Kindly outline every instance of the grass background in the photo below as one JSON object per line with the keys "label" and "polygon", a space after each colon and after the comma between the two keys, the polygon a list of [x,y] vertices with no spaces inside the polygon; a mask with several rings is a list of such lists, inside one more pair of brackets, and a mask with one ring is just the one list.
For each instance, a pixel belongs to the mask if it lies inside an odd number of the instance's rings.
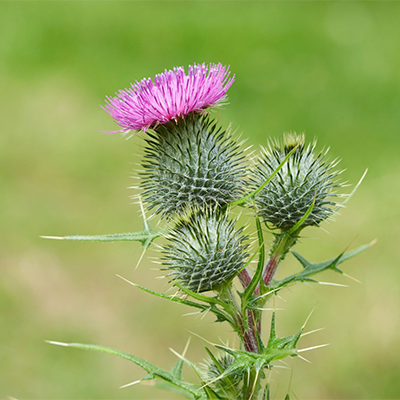
{"label": "grass background", "polygon": [[[169,347],[181,351],[192,330],[215,342],[230,335],[225,326],[210,325],[211,318],[201,320],[181,315],[190,310],[164,302],[132,288],[114,275],[120,274],[133,281],[161,291],[167,290],[165,282],[154,279],[161,274],[147,258],[136,271],[135,266],[141,250],[136,243],[67,243],[40,239],[39,235],[97,234],[141,230],[141,220],[137,205],[130,204],[131,173],[145,142],[139,137],[126,141],[118,135],[103,136],[98,130],[115,129],[111,119],[99,106],[106,96],[136,80],[150,76],[177,65],[186,66],[194,62],[220,62],[230,65],[237,78],[229,93],[230,104],[217,114],[224,126],[231,122],[255,147],[287,131],[305,131],[308,138],[318,137],[320,146],[331,145],[331,156],[341,156],[346,179],[354,184],[368,166],[367,179],[337,221],[325,226],[329,233],[310,228],[310,238],[297,246],[297,250],[315,262],[338,254],[351,243],[355,247],[378,237],[378,245],[347,264],[345,270],[362,281],[362,285],[327,273],[324,280],[350,284],[350,288],[300,286],[284,294],[287,304],[279,300],[278,333],[282,336],[296,331],[315,304],[319,302],[308,328],[326,327],[324,331],[303,339],[303,346],[331,342],[331,346],[308,354],[312,365],[294,359],[292,389],[300,399],[396,399],[400,394],[398,355],[400,350],[399,227],[400,24],[400,3],[392,2],[0,2],[0,238],[0,398],[37,399],[173,399],[177,396],[141,385],[121,390],[117,388],[144,375],[136,366],[109,356],[49,346],[44,339],[102,344],[125,350],[168,369],[176,360]],[[272,375],[276,398],[282,398],[289,384],[290,372]],[[188,355],[199,362],[204,355],[201,340],[193,339]],[[287,274],[294,265],[290,258],[279,273]]]}

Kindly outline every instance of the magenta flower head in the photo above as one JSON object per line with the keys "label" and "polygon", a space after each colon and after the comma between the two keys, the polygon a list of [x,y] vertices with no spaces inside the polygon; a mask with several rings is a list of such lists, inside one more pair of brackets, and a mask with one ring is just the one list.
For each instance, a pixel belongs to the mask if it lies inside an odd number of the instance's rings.
{"label": "magenta flower head", "polygon": [[102,108],[110,114],[115,121],[122,129],[118,131],[111,131],[107,133],[126,132],[133,130],[140,130],[144,131],[149,128],[154,128],[158,125],[182,118],[192,112],[197,112],[201,113],[208,108],[218,106],[226,97],[226,92],[234,81],[234,76],[230,74],[229,67],[220,63],[211,65],[199,64],[189,66],[187,76],[183,67],[176,67],[172,70],[167,70],[163,73],[155,76],[154,81],[150,78],[131,84],[131,88],[119,91],[115,97],[107,97],[106,105]]}

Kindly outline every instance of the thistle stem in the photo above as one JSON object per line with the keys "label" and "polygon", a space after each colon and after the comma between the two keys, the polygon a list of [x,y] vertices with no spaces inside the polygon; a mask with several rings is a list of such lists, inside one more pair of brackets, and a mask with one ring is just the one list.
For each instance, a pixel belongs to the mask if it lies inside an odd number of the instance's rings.
{"label": "thistle stem", "polygon": [[[275,243],[271,250],[271,254],[264,268],[262,276],[263,281],[266,287],[270,287],[274,276],[280,263],[285,257],[290,248],[295,244],[298,238],[298,234],[299,230],[292,233],[283,233],[276,236]],[[259,293],[259,286],[258,288],[257,288]]]}
{"label": "thistle stem", "polygon": [[260,328],[256,321],[255,311],[251,310],[247,310],[247,329],[244,330],[243,337],[243,345],[245,350],[249,352],[257,353],[258,354],[259,352],[257,336],[257,332],[259,333]]}
{"label": "thistle stem", "polygon": [[244,268],[243,270],[239,272],[238,277],[244,289],[248,288],[247,287],[250,283],[252,278],[251,278],[250,274],[247,269],[248,268]]}
{"label": "thistle stem", "polygon": [[[273,254],[271,258],[268,259],[263,272],[262,278],[266,286],[269,287],[278,267],[280,261],[279,259],[279,255],[275,253],[276,254]],[[259,291],[259,286],[258,289]]]}

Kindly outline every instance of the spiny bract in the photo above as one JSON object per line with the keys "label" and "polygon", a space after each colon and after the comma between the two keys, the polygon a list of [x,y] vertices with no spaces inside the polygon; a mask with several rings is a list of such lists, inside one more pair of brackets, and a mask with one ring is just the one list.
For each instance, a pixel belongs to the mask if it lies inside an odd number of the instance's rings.
{"label": "spiny bract", "polygon": [[249,245],[242,243],[247,237],[242,234],[243,228],[235,230],[235,221],[229,220],[227,216],[212,210],[194,212],[187,218],[180,220],[170,233],[169,237],[169,244],[165,246],[163,264],[171,271],[168,275],[188,289],[197,293],[213,290],[218,290],[233,279],[244,266],[247,255],[246,250]]}
{"label": "spiny bract", "polygon": [[218,127],[206,116],[191,114],[185,119],[159,126],[155,132],[149,135],[148,144],[144,157],[142,177],[143,195],[148,204],[150,209],[155,209],[155,213],[170,218],[185,211],[189,205],[203,209],[207,206],[218,207],[240,198],[243,192],[243,179],[245,175],[245,168],[240,164],[243,158],[243,154],[239,149],[238,145],[227,132]]}
{"label": "spiny bract", "polygon": [[294,147],[298,146],[296,150],[278,173],[256,197],[255,201],[260,216],[264,221],[284,231],[291,229],[305,214],[315,199],[314,207],[302,226],[316,226],[322,221],[329,217],[333,212],[333,207],[338,205],[332,198],[338,196],[334,189],[342,185],[335,180],[340,172],[333,170],[339,161],[327,162],[325,158],[327,151],[314,154],[316,143],[306,146],[304,142],[304,135],[286,134],[282,142],[278,141],[269,142],[268,149],[262,149],[262,153],[257,163],[254,175],[251,179],[254,189],[258,188],[276,169]]}

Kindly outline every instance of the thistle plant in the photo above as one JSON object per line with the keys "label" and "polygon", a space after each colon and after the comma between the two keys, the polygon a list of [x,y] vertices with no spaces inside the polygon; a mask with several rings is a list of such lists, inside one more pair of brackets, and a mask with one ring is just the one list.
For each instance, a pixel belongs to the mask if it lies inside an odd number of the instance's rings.
{"label": "thistle plant", "polygon": [[[200,313],[213,313],[219,323],[227,323],[238,337],[238,349],[217,343],[205,348],[206,363],[197,365],[181,354],[172,369],[164,369],[135,356],[102,346],[73,343],[50,342],[60,345],[104,352],[119,356],[140,366],[147,373],[142,379],[134,381],[152,380],[162,383],[162,388],[171,389],[187,398],[196,399],[270,399],[270,372],[276,368],[279,360],[290,357],[304,358],[300,354],[307,350],[298,347],[306,324],[287,336],[278,337],[276,333],[276,315],[272,313],[267,336],[262,330],[262,315],[267,303],[287,287],[303,282],[318,283],[318,275],[328,269],[347,276],[340,267],[343,262],[370,247],[371,243],[322,262],[313,263],[293,250],[304,229],[317,228],[336,214],[356,190],[362,179],[350,194],[343,194],[338,160],[329,160],[327,151],[317,152],[315,142],[307,144],[304,135],[285,134],[282,139],[268,139],[258,155],[250,156],[229,129],[222,129],[210,114],[210,109],[220,106],[226,99],[226,94],[235,79],[227,66],[196,64],[188,68],[188,73],[181,67],[166,71],[152,79],[145,79],[107,99],[104,108],[121,128],[117,132],[134,134],[140,131],[145,145],[139,188],[148,213],[159,219],[158,228],[153,230],[144,216],[144,231],[100,236],[65,236],[57,239],[88,241],[134,241],[142,243],[145,251],[157,240],[162,248],[160,262],[162,270],[175,294],[160,293],[131,282],[137,288],[149,294],[196,309]],[[300,263],[298,272],[279,280],[275,278],[276,271],[289,253]],[[198,382],[187,382],[181,374],[184,363],[198,374]],[[244,227],[237,215],[240,208],[255,222]],[[274,238],[269,249],[265,237],[268,232]],[[257,240],[251,244],[252,225]]]}

